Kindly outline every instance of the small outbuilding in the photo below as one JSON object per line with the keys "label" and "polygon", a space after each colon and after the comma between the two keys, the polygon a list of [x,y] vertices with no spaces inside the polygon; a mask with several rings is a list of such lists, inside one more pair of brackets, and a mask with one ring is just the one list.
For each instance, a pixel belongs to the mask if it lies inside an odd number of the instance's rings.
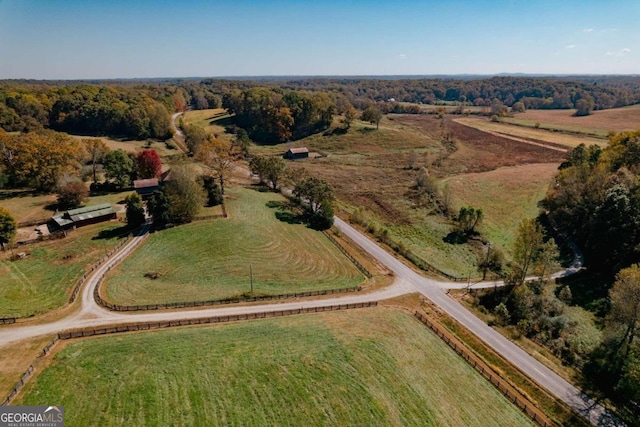
{"label": "small outbuilding", "polygon": [[305,147],[302,147],[298,148],[291,148],[284,154],[284,158],[286,159],[293,160],[307,158],[309,157],[309,150]]}
{"label": "small outbuilding", "polygon": [[118,218],[115,210],[109,203],[97,205],[84,207],[67,211],[60,215],[53,216],[52,219],[53,223],[59,228],[64,229],[69,229],[111,220]]}
{"label": "small outbuilding", "polygon": [[134,188],[137,194],[144,198],[149,196],[155,191],[160,189],[160,185],[157,178],[148,178],[150,179],[134,180]]}

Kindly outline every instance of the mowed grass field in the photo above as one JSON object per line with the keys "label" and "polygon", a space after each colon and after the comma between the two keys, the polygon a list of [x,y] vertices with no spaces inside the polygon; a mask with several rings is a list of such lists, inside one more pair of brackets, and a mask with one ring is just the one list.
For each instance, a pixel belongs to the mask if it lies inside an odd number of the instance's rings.
{"label": "mowed grass field", "polygon": [[29,382],[14,404],[31,405],[53,402],[64,406],[67,424],[84,426],[147,425],[198,426],[224,425],[335,426],[502,426],[509,427],[534,425],[523,414],[432,333],[410,315],[397,309],[376,308],[274,319],[198,328],[168,330],[92,339],[70,344],[55,356],[49,367]]}
{"label": "mowed grass field", "polygon": [[99,234],[119,229],[124,224],[117,222],[108,222],[79,228],[64,239],[47,241],[22,247],[14,252],[26,252],[26,258],[15,261],[10,260],[12,251],[0,252],[0,317],[22,317],[39,314],[64,306],[68,300],[71,288],[90,266],[96,262],[121,240],[116,237],[96,238]]}
{"label": "mowed grass field", "polygon": [[557,170],[558,165],[554,163],[543,164],[532,164],[501,168],[487,172],[457,175],[447,179],[454,195],[454,202],[458,208],[464,206],[471,206],[483,209],[484,219],[479,229],[493,245],[497,245],[507,252],[511,251],[519,223],[524,218],[535,218],[539,212],[537,202],[543,199]]}
{"label": "mowed grass field", "polygon": [[[228,189],[227,207],[230,218],[196,222],[154,233],[145,244],[116,268],[106,282],[106,297],[112,302],[132,305],[165,302],[208,300],[231,297],[250,291],[250,264],[253,270],[254,292],[261,294],[276,294],[357,286],[365,278],[356,268],[322,233],[312,230],[301,224],[292,224],[276,219],[277,208],[269,207],[285,200],[277,194],[236,187]],[[143,276],[148,272],[158,272],[160,277],[154,281]]]}

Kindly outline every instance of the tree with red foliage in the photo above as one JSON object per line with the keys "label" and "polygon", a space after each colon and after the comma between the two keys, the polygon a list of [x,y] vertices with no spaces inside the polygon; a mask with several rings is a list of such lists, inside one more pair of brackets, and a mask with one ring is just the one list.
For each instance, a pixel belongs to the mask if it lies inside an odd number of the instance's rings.
{"label": "tree with red foliage", "polygon": [[156,178],[160,176],[162,172],[162,166],[160,158],[156,151],[152,149],[142,150],[136,157],[136,163],[139,180],[140,179]]}

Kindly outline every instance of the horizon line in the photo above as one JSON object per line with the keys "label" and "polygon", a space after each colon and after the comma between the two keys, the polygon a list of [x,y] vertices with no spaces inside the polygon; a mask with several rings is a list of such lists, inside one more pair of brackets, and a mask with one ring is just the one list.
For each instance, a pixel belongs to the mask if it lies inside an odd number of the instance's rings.
{"label": "horizon line", "polygon": [[382,78],[395,78],[399,79],[406,78],[445,78],[449,77],[453,78],[458,77],[640,77],[640,73],[621,73],[617,74],[611,73],[532,73],[520,72],[514,73],[502,72],[500,73],[449,73],[427,74],[264,74],[246,75],[242,74],[236,75],[204,76],[181,76],[171,77],[167,76],[145,77],[110,77],[102,78],[98,77],[76,78],[0,78],[0,82],[13,81],[65,82],[108,81],[162,80],[182,80],[223,79],[240,80],[269,79],[306,78],[314,79],[327,78],[367,78],[371,79]]}

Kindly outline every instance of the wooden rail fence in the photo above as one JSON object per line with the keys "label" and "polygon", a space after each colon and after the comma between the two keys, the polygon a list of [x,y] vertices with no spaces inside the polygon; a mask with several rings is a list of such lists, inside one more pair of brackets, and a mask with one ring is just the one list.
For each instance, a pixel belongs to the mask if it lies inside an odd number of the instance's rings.
{"label": "wooden rail fence", "polygon": [[236,297],[212,300],[149,304],[143,305],[133,305],[129,306],[125,305],[114,304],[103,299],[100,294],[100,288],[103,282],[105,276],[101,275],[98,284],[94,290],[94,300],[101,306],[113,311],[139,311],[184,308],[223,305],[245,302],[250,302],[265,301],[295,298],[336,294],[354,292],[358,292],[363,289],[359,286],[353,287],[303,292],[279,294],[271,295],[263,295],[251,297]]}
{"label": "wooden rail fence", "polygon": [[[40,359],[49,354],[57,341],[111,334],[184,326],[223,323],[248,320],[271,318],[330,311],[337,311],[378,306],[376,301],[359,303],[324,306],[272,311],[233,315],[204,317],[200,318],[166,321],[144,322],[115,326],[108,326],[96,328],[86,328],[67,331],[59,333],[46,345],[36,358]],[[22,389],[35,370],[35,365],[31,364],[9,394],[2,402],[0,406],[7,406]]]}
{"label": "wooden rail fence", "polygon": [[328,231],[323,231],[324,235],[348,258],[367,278],[371,278],[372,274],[359,262],[344,248],[342,244],[335,239]]}
{"label": "wooden rail fence", "polygon": [[109,252],[102,258],[98,261],[86,272],[82,276],[73,287],[72,292],[69,299],[69,304],[74,302],[81,287],[85,282],[90,275],[101,265],[105,262],[114,254],[124,246],[129,240],[133,236],[130,233],[126,238],[117,245]]}
{"label": "wooden rail fence", "polygon": [[427,317],[418,311],[415,311],[415,317],[429,328],[474,368],[506,397],[535,422],[542,427],[549,427],[554,425],[543,412],[542,412],[520,393],[506,382],[494,371],[485,363],[481,360],[451,334],[437,323],[433,322]]}
{"label": "wooden rail fence", "polygon": [[37,225],[41,225],[45,224],[51,220],[51,216],[47,218],[41,218],[33,220],[21,222],[20,221],[17,225],[18,228],[30,227],[31,226]]}

